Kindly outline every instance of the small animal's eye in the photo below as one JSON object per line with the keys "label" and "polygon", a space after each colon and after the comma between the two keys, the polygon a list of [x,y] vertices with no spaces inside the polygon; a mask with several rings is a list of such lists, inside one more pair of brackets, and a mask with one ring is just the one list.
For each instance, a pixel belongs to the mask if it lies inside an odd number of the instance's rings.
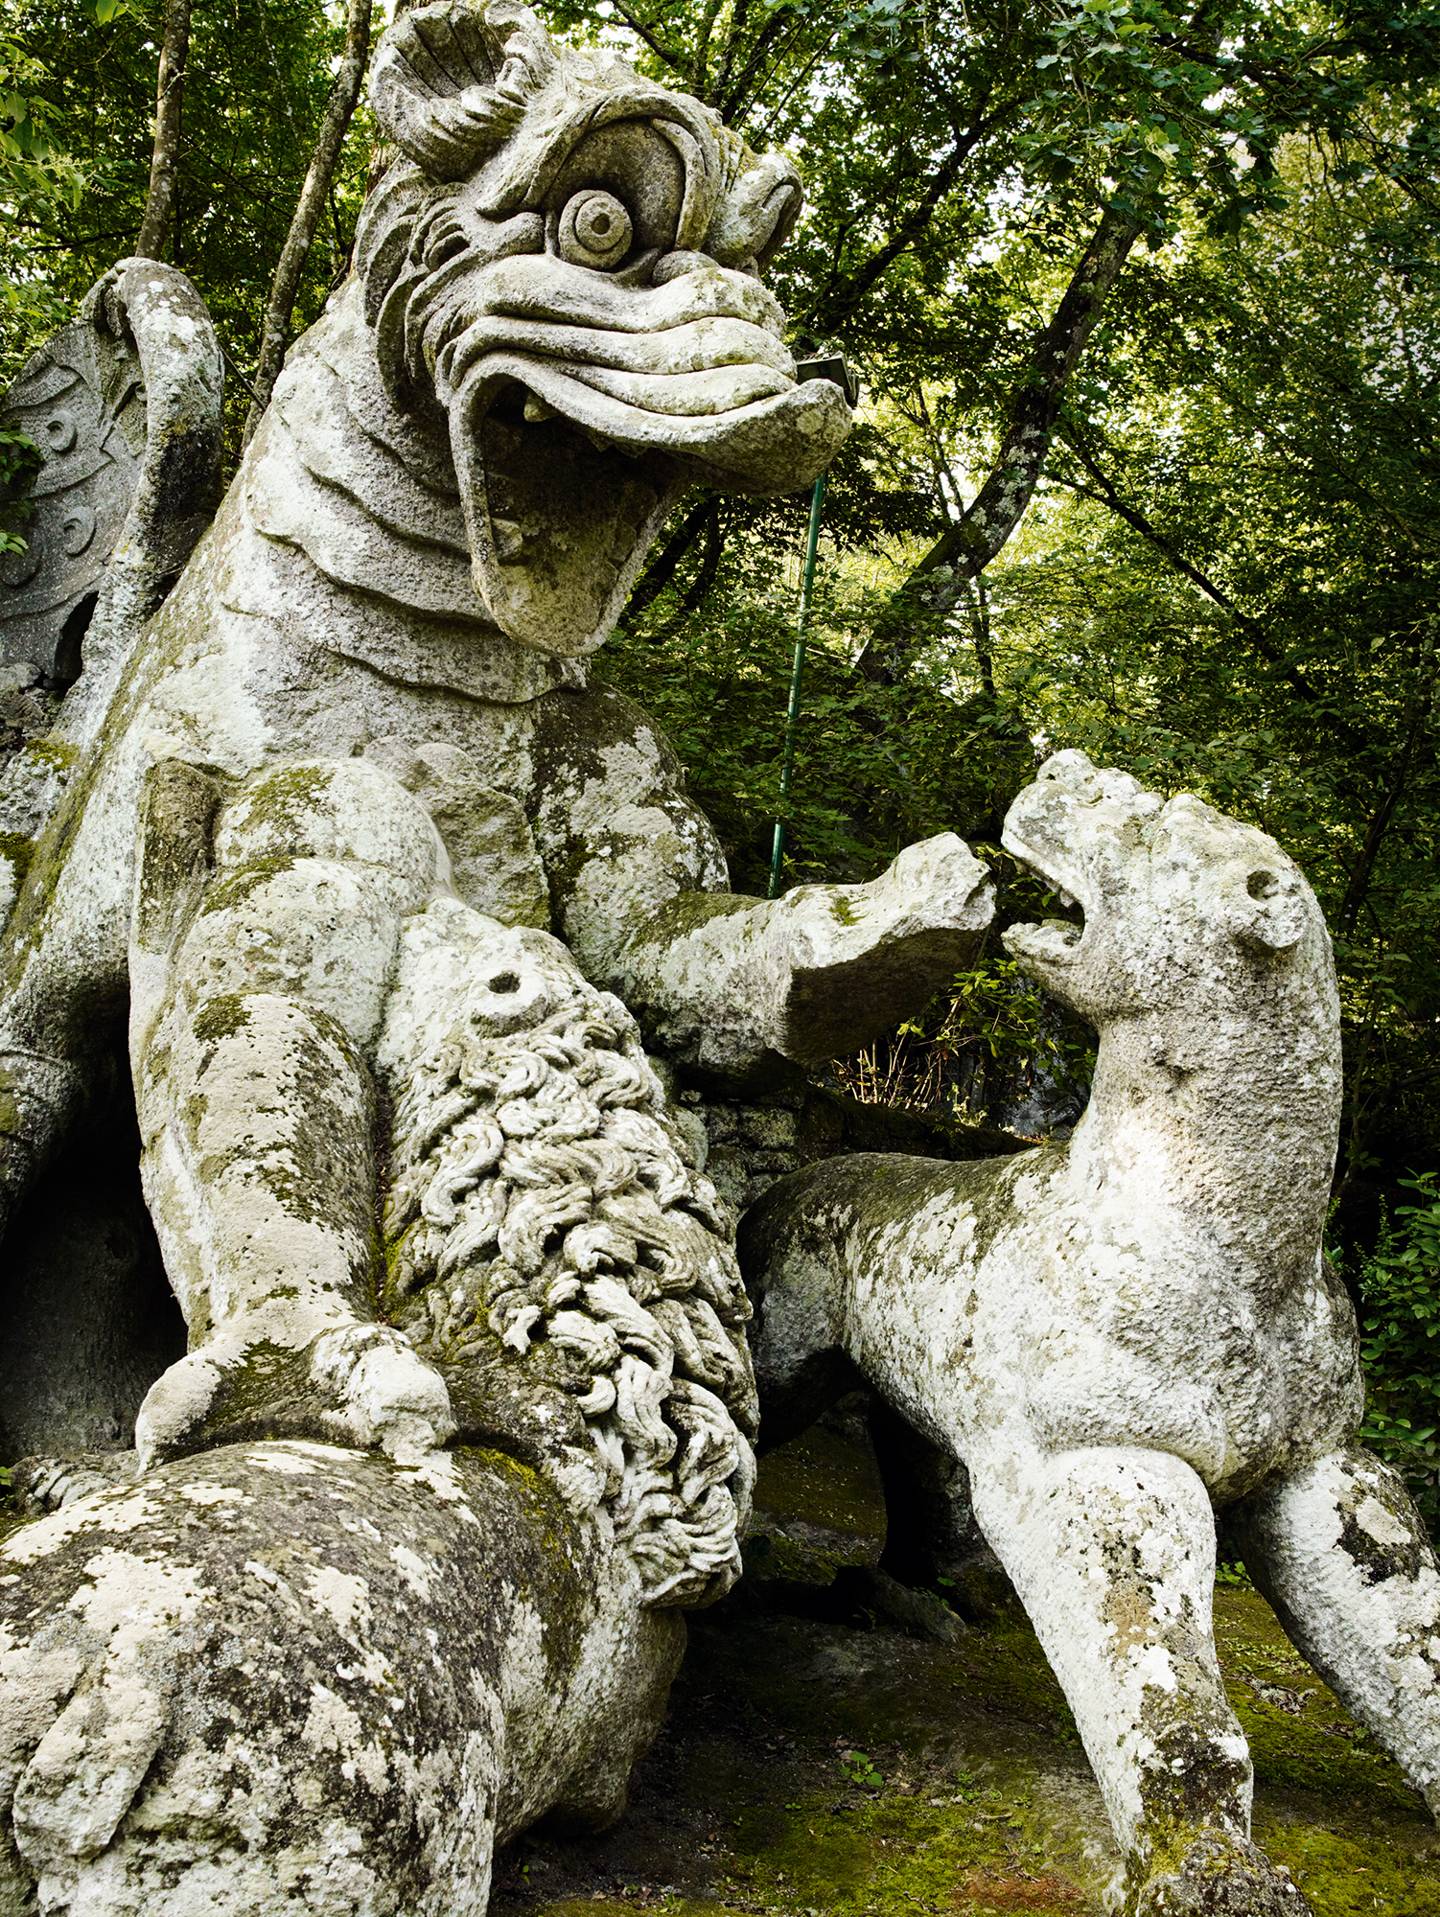
{"label": "small animal's eye", "polygon": [[612,194],[597,187],[576,192],[569,200],[560,215],[557,238],[560,257],[569,263],[597,269],[606,269],[619,263],[630,249],[633,235],[632,221],[624,205]]}

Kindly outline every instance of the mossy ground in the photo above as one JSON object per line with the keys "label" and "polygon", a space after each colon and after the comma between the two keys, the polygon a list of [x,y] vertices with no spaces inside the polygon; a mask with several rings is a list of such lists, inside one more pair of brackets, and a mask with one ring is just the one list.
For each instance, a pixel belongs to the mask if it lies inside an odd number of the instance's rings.
{"label": "mossy ground", "polygon": [[[833,1432],[784,1448],[762,1466],[759,1521],[745,1586],[716,1611],[697,1618],[664,1733],[637,1774],[629,1814],[611,1833],[587,1841],[531,1835],[499,1860],[492,1917],[613,1917],[644,1908],[683,1917],[1000,1917],[1098,1917],[1118,1860],[1065,1704],[1022,1615],[1005,1606],[952,1646],[901,1635],[836,1596],[826,1582],[842,1564],[873,1564],[879,1547],[878,1487],[862,1450]],[[1440,1839],[1414,1792],[1291,1649],[1262,1600],[1246,1587],[1217,1591],[1217,1627],[1231,1698],[1251,1740],[1257,1773],[1255,1834],[1274,1859],[1289,1866],[1319,1917],[1426,1917],[1440,1911]]]}

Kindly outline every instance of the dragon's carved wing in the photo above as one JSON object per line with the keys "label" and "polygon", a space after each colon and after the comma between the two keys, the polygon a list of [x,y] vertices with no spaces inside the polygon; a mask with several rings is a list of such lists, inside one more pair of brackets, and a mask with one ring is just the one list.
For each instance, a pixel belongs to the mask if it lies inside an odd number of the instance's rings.
{"label": "dragon's carved wing", "polygon": [[[78,318],[34,353],[0,406],[0,421],[23,432],[39,453],[23,530],[25,550],[0,554],[0,691],[29,701],[15,716],[0,713],[0,831],[25,837],[36,835],[57,803],[64,764],[93,738],[143,628],[178,576],[217,505],[223,360],[208,312],[190,281],[178,270],[147,259],[122,260],[85,296]],[[53,722],[52,750],[28,736]]]}
{"label": "dragon's carved wing", "polygon": [[26,434],[40,459],[24,523],[25,548],[0,555],[0,641],[7,663],[29,663],[51,685],[67,685],[79,675],[79,636],[92,613],[106,564],[117,542],[135,489],[144,442],[144,406],[137,379],[115,380],[131,370],[118,353],[102,364],[94,328],[82,321],[66,327],[31,356],[5,401],[4,424]]}

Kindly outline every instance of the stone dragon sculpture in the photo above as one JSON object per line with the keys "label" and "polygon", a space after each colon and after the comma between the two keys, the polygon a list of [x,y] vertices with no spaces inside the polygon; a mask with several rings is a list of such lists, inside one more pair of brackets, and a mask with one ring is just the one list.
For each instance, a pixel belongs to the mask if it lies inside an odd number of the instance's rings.
{"label": "stone dragon sculpture", "polygon": [[1126,1911],[1218,1917],[1300,1917],[1305,1900],[1250,1842],[1251,1764],[1222,1686],[1210,1625],[1217,1510],[1295,1643],[1440,1812],[1440,1571],[1422,1523],[1398,1476],[1357,1443],[1362,1400],[1354,1311],[1320,1250],[1337,1144],[1341,1067],[1338,999],[1325,921],[1303,876],[1273,841],[1184,794],[1167,802],[1073,750],[1053,757],[1009,810],[1004,845],[1051,887],[1078,900],[1084,921],[1011,926],[1004,939],[1027,973],[1099,1028],[1100,1044],[1090,1104],[1067,1144],[963,1166],[881,1154],[822,1164],[778,1181],[746,1215],[740,1250],[759,1307],[754,1352],[767,1435],[783,1438],[861,1372],[927,1445],[935,1495],[949,1494],[956,1533],[974,1516],[1021,1597],[1069,1702],[1129,1866]]}
{"label": "stone dragon sculpture", "polygon": [[[0,958],[0,1223],[8,1300],[45,1319],[15,1226],[47,1164],[137,1115],[144,1195],[188,1336],[131,1417],[137,1448],[70,1480],[85,1492],[11,1536],[0,1559],[0,1907],[106,1915],[208,1913],[483,1913],[494,1844],[551,1808],[596,1822],[618,1814],[631,1762],[653,1732],[683,1641],[682,1610],[727,1588],[749,1493],[755,1414],[729,1220],[648,1054],[733,1083],[850,1048],[908,1011],[965,961],[990,911],[981,867],[951,834],[910,849],[871,885],[800,888],[774,903],[732,896],[717,841],[644,713],[585,679],[658,524],[687,483],[772,492],[806,485],[834,455],[850,417],[834,387],[798,381],[760,272],[796,216],[799,186],[785,161],[755,158],[711,113],[602,54],[564,50],[510,0],[445,1],[410,11],[381,40],[371,98],[394,157],[363,212],[352,280],[296,349],[226,501],[156,613],[153,565],[107,630],[102,683],[82,673],[51,739],[69,777],[34,803]],[[131,262],[124,283],[172,313],[174,280]]]}

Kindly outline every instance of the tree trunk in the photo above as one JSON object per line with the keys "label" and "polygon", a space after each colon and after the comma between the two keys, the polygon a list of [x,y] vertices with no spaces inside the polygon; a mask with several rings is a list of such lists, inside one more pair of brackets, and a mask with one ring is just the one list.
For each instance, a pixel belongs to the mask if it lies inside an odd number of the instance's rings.
{"label": "tree trunk", "polygon": [[253,386],[253,401],[246,418],[243,439],[247,445],[264,414],[283,363],[298,288],[365,75],[371,29],[371,0],[349,0],[345,46],[322,118],[320,130],[287,237],[273,277],[262,329],[259,362]]}
{"label": "tree trunk", "polygon": [[995,464],[968,510],[943,533],[916,567],[911,583],[948,568],[973,580],[996,557],[1018,525],[1046,463],[1067,384],[1103,311],[1108,296],[1142,228],[1136,220],[1108,208],[1102,218],[1050,323],[1039,337],[1011,406],[1009,424]]}
{"label": "tree trunk", "polygon": [[167,0],[164,31],[158,67],[156,111],[150,175],[145,209],[135,247],[138,257],[162,259],[174,201],[176,166],[181,127],[182,103],[190,33],[191,0]]}

